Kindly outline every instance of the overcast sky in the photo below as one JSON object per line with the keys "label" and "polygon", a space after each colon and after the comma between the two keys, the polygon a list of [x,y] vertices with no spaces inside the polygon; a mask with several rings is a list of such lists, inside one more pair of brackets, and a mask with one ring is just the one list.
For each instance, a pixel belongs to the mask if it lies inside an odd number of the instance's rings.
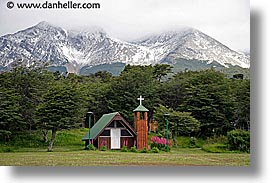
{"label": "overcast sky", "polygon": [[[44,3],[46,0],[0,0],[0,36],[9,33],[13,33],[17,31],[34,25],[41,21],[46,21],[54,25],[60,26],[66,29],[89,29],[90,27],[97,26],[102,28],[111,36],[124,40],[134,40],[149,34],[166,30],[180,29],[185,26],[189,26],[197,29],[209,35],[234,50],[250,51],[250,4],[249,0],[70,0],[76,3],[81,2],[97,2],[101,5],[100,9],[56,10],[47,10],[41,9],[33,10],[12,8],[14,9],[8,9],[6,5],[8,1],[13,1],[14,3],[23,2],[29,3],[34,2],[40,2]],[[57,2],[58,0],[47,0],[49,2]],[[69,0],[59,0],[66,3]]]}

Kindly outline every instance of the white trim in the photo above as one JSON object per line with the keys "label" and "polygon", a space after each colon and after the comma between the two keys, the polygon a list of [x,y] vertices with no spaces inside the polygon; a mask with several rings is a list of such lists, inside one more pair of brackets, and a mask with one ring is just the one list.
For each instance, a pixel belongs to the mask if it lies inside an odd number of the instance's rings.
{"label": "white trim", "polygon": [[130,132],[131,131],[126,128],[120,130],[126,130],[133,136],[122,136],[121,134],[121,137],[134,137],[134,135]]}
{"label": "white trim", "polygon": [[[122,128],[125,127],[123,128],[126,128],[124,124],[122,123],[125,123],[121,120],[115,120],[115,127],[118,128]],[[117,127],[117,121],[120,122],[120,123],[123,127],[119,127]]]}

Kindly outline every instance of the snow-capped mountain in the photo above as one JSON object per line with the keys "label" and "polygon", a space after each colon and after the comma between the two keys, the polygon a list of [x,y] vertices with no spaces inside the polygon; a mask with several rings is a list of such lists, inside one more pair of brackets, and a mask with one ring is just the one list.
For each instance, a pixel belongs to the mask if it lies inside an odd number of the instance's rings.
{"label": "snow-capped mountain", "polygon": [[91,31],[68,31],[62,28],[50,25],[46,22],[41,22],[34,26],[16,33],[5,35],[0,38],[0,67],[5,68],[9,68],[20,60],[25,66],[38,65],[49,62],[53,66],[65,66],[68,72],[74,72],[78,73],[81,68],[86,67],[91,67],[103,64],[109,64],[117,62],[134,65],[144,65],[162,63],[168,62],[173,64],[177,58],[182,58],[188,60],[194,59],[204,61],[208,63],[215,61],[224,66],[235,65],[246,68],[250,67],[250,58],[244,54],[232,50],[210,37],[195,29],[189,28],[178,31],[165,32],[151,36],[145,39],[133,42],[126,42],[111,37],[99,27]]}
{"label": "snow-capped mountain", "polygon": [[250,58],[243,53],[237,52],[230,49],[216,40],[205,34],[195,29],[191,28],[187,28],[180,31],[172,31],[152,36],[144,40],[139,42],[142,45],[148,47],[152,50],[155,50],[156,55],[161,55],[157,58],[160,58],[163,63],[168,60],[172,62],[177,58],[183,58],[189,60],[197,60],[206,61],[209,63],[215,61],[222,65],[226,67],[230,64],[239,66],[245,68],[250,68]]}

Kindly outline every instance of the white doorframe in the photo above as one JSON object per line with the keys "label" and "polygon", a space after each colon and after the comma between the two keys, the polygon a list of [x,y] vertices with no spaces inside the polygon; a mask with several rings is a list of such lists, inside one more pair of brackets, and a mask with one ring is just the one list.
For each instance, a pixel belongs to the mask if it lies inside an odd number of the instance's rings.
{"label": "white doorframe", "polygon": [[121,129],[119,128],[112,128],[111,131],[111,149],[120,149],[120,145]]}

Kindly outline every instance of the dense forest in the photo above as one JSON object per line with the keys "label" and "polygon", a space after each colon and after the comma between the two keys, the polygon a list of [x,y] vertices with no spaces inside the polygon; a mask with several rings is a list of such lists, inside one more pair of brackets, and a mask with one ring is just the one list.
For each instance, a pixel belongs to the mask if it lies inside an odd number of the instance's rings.
{"label": "dense forest", "polygon": [[55,135],[58,130],[84,127],[87,123],[87,112],[92,111],[98,120],[103,114],[111,112],[120,112],[123,117],[131,124],[133,123],[133,111],[139,104],[138,98],[141,94],[145,99],[142,104],[150,110],[149,115],[150,121],[155,120],[159,122],[159,132],[165,127],[163,114],[168,112],[170,114],[169,121],[169,130],[171,135],[207,138],[216,135],[225,135],[230,131],[237,129],[248,131],[250,130],[250,80],[241,77],[229,78],[221,72],[211,69],[200,71],[191,71],[179,72],[175,74],[172,73],[172,66],[168,65],[142,66],[134,66],[126,65],[124,69],[119,76],[113,76],[109,72],[102,71],[86,76],[80,76],[73,74],[63,74],[59,72],[50,72],[44,69],[31,69],[20,67],[15,68],[8,72],[0,73],[0,142],[5,143],[12,142],[18,134],[40,131],[44,141],[48,141],[47,136],[48,132],[51,131],[52,137],[49,148],[51,150]]}

